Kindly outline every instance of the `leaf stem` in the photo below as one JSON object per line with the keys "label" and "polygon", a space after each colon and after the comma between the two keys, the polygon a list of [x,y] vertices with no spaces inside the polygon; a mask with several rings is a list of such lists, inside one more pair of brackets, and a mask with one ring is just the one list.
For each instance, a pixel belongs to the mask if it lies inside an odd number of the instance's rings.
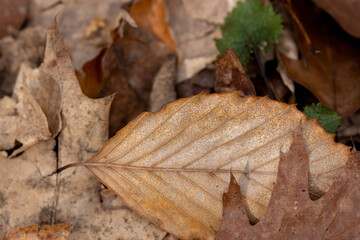
{"label": "leaf stem", "polygon": [[132,166],[120,164],[107,163],[95,162],[82,162],[80,163],[72,163],[64,166],[58,169],[49,175],[50,176],[57,174],[68,168],[79,166],[92,167],[104,167],[119,168],[131,170],[138,170],[153,171],[174,172],[198,172],[219,173],[227,173],[234,172],[232,173],[252,174],[256,173],[257,174],[272,175],[276,175],[276,173],[268,172],[258,172],[254,171],[252,172],[239,170],[227,169],[199,169],[177,168],[158,168],[146,167]]}

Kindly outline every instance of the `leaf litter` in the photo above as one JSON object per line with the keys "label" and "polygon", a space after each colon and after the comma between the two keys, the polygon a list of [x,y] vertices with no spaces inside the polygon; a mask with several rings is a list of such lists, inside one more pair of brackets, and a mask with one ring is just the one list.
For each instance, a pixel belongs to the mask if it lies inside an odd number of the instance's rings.
{"label": "leaf litter", "polygon": [[[112,236],[116,236],[137,239],[153,239],[152,236],[164,237],[166,233],[147,221],[142,219],[134,213],[128,210],[119,209],[110,211],[101,207],[99,192],[102,185],[85,168],[67,172],[51,177],[46,177],[56,166],[76,161],[83,161],[92,157],[107,140],[108,114],[112,96],[101,99],[91,99],[83,95],[75,75],[71,61],[63,40],[55,24],[48,32],[44,63],[37,70],[53,79],[58,83],[61,95],[62,130],[56,140],[46,140],[32,146],[20,156],[14,159],[10,160],[1,154],[0,160],[2,166],[0,175],[2,180],[0,214],[0,235],[2,236],[12,228],[36,223],[49,225],[66,222],[73,225],[69,239],[91,239],[95,236],[107,239]],[[57,154],[52,150],[58,148]],[[137,226],[136,232],[133,227]]]}
{"label": "leaf litter", "polygon": [[[46,206],[47,203],[47,208],[43,209],[42,207],[39,215],[37,213],[40,206],[37,206],[32,209],[33,213],[29,215],[31,216],[32,222],[27,223],[30,224],[39,221],[40,218],[41,224],[48,223],[53,224],[61,221],[68,221],[69,218],[72,223],[77,222],[78,224],[75,224],[73,232],[75,238],[80,236],[104,236],[106,238],[114,233],[108,232],[109,229],[105,228],[104,223],[106,223],[106,226],[111,229],[110,227],[113,226],[119,231],[117,232],[119,234],[120,231],[121,236],[126,238],[131,238],[135,236],[131,226],[137,226],[142,229],[140,232],[147,233],[146,237],[141,238],[150,238],[150,240],[157,237],[165,236],[165,233],[159,230],[156,230],[156,228],[150,224],[148,225],[150,230],[147,229],[146,221],[141,220],[144,224],[131,224],[131,221],[138,221],[136,219],[140,219],[128,210],[111,210],[116,211],[117,216],[110,214],[112,216],[106,215],[107,220],[104,219],[104,210],[106,214],[109,214],[106,209],[96,209],[99,206],[99,192],[101,188],[97,181],[93,181],[95,179],[90,176],[86,172],[80,169],[75,169],[72,172],[58,174],[56,178],[52,177],[51,179],[53,185],[51,185],[52,191],[51,190],[47,197],[53,199],[53,201],[43,201],[41,207]],[[103,133],[106,132],[103,122],[104,119],[107,119],[107,110],[105,110],[107,108],[103,105],[103,112],[97,116],[94,115],[91,110],[87,113],[93,116],[88,117],[92,119],[86,119],[83,116],[87,115],[81,111],[87,111],[89,109],[85,106],[90,102],[94,105],[94,108],[101,107],[100,104],[95,104],[95,101],[92,102],[86,98],[79,97],[81,94],[77,84],[69,84],[70,87],[68,88],[62,84],[62,90],[74,90],[73,92],[76,100],[77,99],[75,105],[79,105],[79,107],[66,106],[65,109],[67,109],[64,118],[66,120],[62,124],[65,128],[64,134],[60,133],[61,137],[57,138],[58,142],[56,145],[54,140],[45,140],[39,143],[28,147],[28,150],[24,154],[13,160],[21,159],[27,152],[31,151],[31,149],[36,149],[32,151],[37,152],[38,145],[48,146],[48,151],[52,153],[51,149],[54,147],[59,149],[59,156],[52,155],[48,160],[54,163],[53,165],[48,164],[45,170],[49,170],[49,168],[55,168],[54,164],[56,164],[57,160],[59,165],[67,164],[67,161],[64,160],[65,157],[68,157],[73,160],[73,162],[81,162],[79,164],[96,164],[92,166],[88,166],[89,168],[96,169],[96,168],[103,169],[106,168],[107,170],[111,169],[108,163],[99,163],[103,165],[96,165],[97,163],[91,162],[92,161],[90,157],[99,149],[104,142],[102,139],[107,137],[103,137],[104,135]],[[317,164],[313,164],[310,166],[310,170],[315,166],[319,171],[322,168],[318,165],[325,166],[327,174],[325,176],[322,174],[315,176],[315,181],[314,178],[310,178],[310,190],[312,195],[321,196],[329,188],[333,178],[334,179],[337,173],[341,171],[341,167],[346,163],[343,161],[344,155],[349,154],[348,150],[343,145],[335,144],[332,139],[332,135],[326,135],[326,137],[323,136],[321,137],[318,136],[317,141],[321,142],[324,138],[328,143],[330,142],[329,146],[320,146],[321,150],[318,150],[315,148],[310,150],[310,156],[312,154],[314,155],[314,151],[319,153],[328,151],[329,149],[335,150],[333,148],[342,149],[338,152],[338,155],[335,154],[335,159],[342,159],[333,166],[329,166],[325,163],[325,164],[322,163],[317,165]],[[249,205],[251,207],[251,199],[249,201],[248,195],[253,196],[258,189],[255,188],[255,191],[251,193],[253,184],[256,184],[256,181],[260,182],[260,184],[271,183],[268,187],[270,191],[266,192],[265,202],[269,201],[272,185],[275,182],[277,165],[272,166],[269,178],[268,176],[257,176],[259,173],[255,171],[250,173],[253,156],[249,157],[249,161],[246,162],[247,165],[241,166],[242,170],[235,170],[235,174],[239,182],[251,182],[251,184],[245,184],[245,191],[243,190],[246,202],[245,202],[251,221],[256,221],[258,218],[249,210]],[[139,166],[119,165],[119,164],[111,165],[115,170],[122,173],[137,172],[137,171],[150,170],[150,172],[141,174],[138,177],[148,177],[150,175],[153,174],[161,177],[170,175],[166,172],[170,169],[175,174],[182,174],[196,175],[194,170],[190,169],[189,170],[179,169],[179,168],[168,168],[162,169],[156,167],[151,169],[148,166],[140,166],[143,170],[139,170]],[[185,57],[185,58],[191,56],[188,58],[187,66],[194,65],[195,72],[198,72],[197,68],[203,64],[207,64],[207,68],[212,67],[209,64],[209,59],[203,58],[202,53],[191,51],[196,44],[206,39],[201,39],[204,36],[200,37],[201,40],[197,42],[197,37],[190,37],[190,42],[182,45],[182,49],[178,49],[178,54],[186,53],[180,57]],[[44,168],[42,168],[42,161],[39,162],[37,159],[37,169],[34,168],[29,168],[27,169],[24,166],[19,171],[27,171],[28,169],[34,169],[28,172],[28,175],[24,174],[23,180],[17,183],[17,188],[10,188],[5,194],[13,194],[13,190],[10,189],[18,189],[25,185],[26,182],[29,186],[33,186],[35,193],[37,186],[33,184],[40,180],[33,180],[32,177],[38,175],[38,179],[44,178],[46,176],[46,171],[44,175]],[[181,1],[181,4],[184,4],[185,7],[185,11],[188,16],[191,16],[194,20],[202,18],[209,13],[207,10],[211,10],[212,8],[205,8],[205,10],[199,12],[196,9],[202,9],[194,6],[197,6],[197,1]],[[196,169],[196,172],[209,174],[210,171],[210,175],[221,175],[223,183],[220,187],[222,192],[216,192],[217,198],[221,200],[221,194],[227,188],[229,169],[214,171],[214,169]],[[55,54],[54,61],[50,61],[48,65],[49,69],[51,69],[51,65],[56,69],[58,66],[63,66],[59,68],[63,68],[65,66],[69,73],[70,69],[73,69],[70,62],[70,66],[67,54],[63,54],[63,51],[53,51],[57,53]],[[4,220],[4,226],[6,226],[7,232],[10,229],[9,221],[8,220],[11,219],[10,223],[15,225],[20,222],[23,224],[25,223],[10,215],[9,212],[6,212],[6,207],[5,210],[0,207],[2,217],[4,217],[2,220]],[[95,29],[102,28],[104,19],[101,18],[91,18],[92,21],[86,30],[86,33],[95,33],[93,31]],[[16,106],[16,99],[6,97],[4,105],[6,106],[3,111],[3,114],[11,114],[15,112],[13,106]],[[79,130],[81,134],[88,134],[88,140],[91,141],[94,133],[95,136],[100,137],[100,141],[96,141],[96,144],[87,143],[83,137],[76,136],[72,139],[74,130]],[[161,218],[162,213],[154,213],[154,209],[146,209],[150,216],[144,216],[151,219],[151,217],[155,215],[155,220],[153,220],[155,223],[160,223],[159,225],[163,224],[164,219]],[[163,63],[160,63],[158,69],[154,71],[154,74],[157,72],[157,78],[159,83],[161,82],[159,79],[163,79],[163,75],[165,78],[171,80],[169,82],[173,81],[171,79],[173,79],[174,71],[170,75],[173,77],[168,78],[165,72],[160,70],[159,72],[160,66],[166,66]],[[315,132],[323,133],[320,127],[312,120],[298,120],[304,117],[296,118],[298,122],[304,123],[306,126],[317,126]],[[278,151],[277,155],[273,154],[278,159],[274,161],[277,162],[279,160],[279,152],[281,150],[285,152],[290,144],[291,136],[287,142],[280,146],[278,145],[276,147]],[[190,226],[191,229],[188,231],[184,231],[185,234],[191,233],[191,234],[195,232],[196,237],[204,230],[195,229],[194,226],[185,222],[180,224],[188,224],[187,226]],[[195,102],[200,103],[202,102],[208,103],[210,96],[203,96],[201,98],[192,98]],[[80,125],[76,125],[80,123],[77,123],[72,118],[76,118],[79,117],[79,122],[84,122],[88,129],[92,129],[92,131],[85,131]],[[167,105],[162,111],[155,113],[155,116],[159,116],[162,112],[171,110],[174,107],[174,104]],[[182,199],[181,197],[177,197],[178,193],[169,196],[165,196],[165,200],[170,200],[165,205],[171,203],[175,195],[175,198]],[[262,104],[268,106],[267,104],[271,104],[265,101],[268,101],[260,98],[249,98],[252,99],[251,101],[263,103],[265,102],[266,104]],[[206,20],[203,23],[201,23],[202,20],[197,23],[206,24],[210,23],[209,27],[214,22],[218,22],[219,21],[209,18],[209,20],[205,17]],[[84,216],[87,214],[91,214],[89,216],[95,219],[93,223],[87,223]],[[155,89],[161,89],[162,85],[161,84],[150,84],[146,86],[150,86],[149,90],[152,87],[154,91]],[[92,129],[92,126],[91,122],[95,122],[100,121],[101,123],[98,130],[96,128]],[[72,199],[71,203],[74,204],[75,211],[74,209],[70,210],[67,209],[66,203],[68,204],[70,202],[69,199]],[[255,131],[254,137],[259,137],[260,141],[265,140],[260,137],[260,131],[258,132],[257,130],[261,129],[261,127]],[[263,150],[259,151],[259,153],[256,153],[256,149],[248,155],[256,155],[258,157],[263,153]],[[181,182],[169,187],[172,187],[171,190],[178,190]],[[65,146],[69,149],[74,149],[75,154],[65,152],[66,150],[64,150]],[[148,154],[156,160],[159,156],[155,154],[157,153],[157,150],[153,153]],[[87,196],[84,197],[83,192],[87,192],[86,195],[88,194],[91,196],[88,203],[86,203]],[[219,208],[219,203],[216,205],[221,220],[221,202],[220,202],[220,208]],[[210,229],[212,239],[215,236],[216,230],[214,230],[216,228]],[[106,222],[110,218],[112,220],[118,219],[118,223],[108,223]],[[174,227],[177,223],[174,224],[173,222],[166,223],[168,228]],[[70,81],[74,82],[73,74],[62,74],[73,80]],[[26,212],[26,203],[18,211],[21,214],[21,211]],[[166,101],[160,101],[161,103],[157,104],[156,109],[159,109]],[[188,217],[186,215],[189,214],[191,218],[191,214],[194,214],[185,209],[185,216],[182,219]],[[87,178],[77,178],[73,176],[80,174],[88,177]],[[284,111],[292,113],[296,109],[292,107],[288,107],[289,111]],[[179,75],[183,69],[180,68],[176,69],[176,73]],[[228,12],[231,7],[230,1],[226,3],[229,5],[226,7]],[[205,126],[201,120],[199,128],[205,129],[203,128]],[[145,91],[146,98],[150,96],[150,91]],[[86,183],[89,183],[92,186],[92,190],[89,187],[85,188]],[[325,156],[324,162],[329,162],[329,156]],[[0,200],[7,199],[8,195],[5,195],[5,198],[3,196],[0,196]],[[70,103],[70,101],[61,99],[62,103]],[[222,3],[216,9],[223,8],[227,4],[221,5]],[[158,186],[150,186],[150,188],[158,190]],[[155,231],[151,233],[152,237],[148,236],[152,228]],[[170,33],[173,38],[173,29],[170,28]],[[65,77],[58,77],[57,82],[58,80],[64,80]],[[85,163],[83,161],[90,158],[89,163]],[[75,178],[76,186],[71,186]],[[178,36],[175,39],[176,44],[179,44],[178,39]],[[58,45],[59,49],[64,49],[61,44]],[[85,209],[95,209],[94,211],[85,211]],[[212,34],[209,34],[205,38],[210,39],[209,35],[211,38]],[[163,132],[166,140],[166,134],[168,134],[168,131]],[[179,66],[185,66],[181,60]],[[175,212],[170,206],[169,212]],[[141,93],[142,90],[136,89],[137,93]],[[275,108],[274,106],[264,110],[264,111]],[[178,236],[178,229],[173,233]],[[71,94],[67,95],[67,99],[73,96]],[[26,176],[29,176],[30,173],[31,177],[30,177],[31,180],[27,179]],[[156,206],[156,203],[153,205],[148,204],[145,206]],[[327,172],[327,170],[331,169],[335,170],[331,172]],[[99,67],[99,63],[94,63],[95,66]],[[103,59],[97,62],[101,62],[101,65],[104,62]],[[101,87],[95,87],[96,92]],[[195,193],[190,192],[189,194],[196,194],[196,189],[194,190]],[[55,41],[60,40],[56,37],[53,39]],[[254,115],[249,114],[249,118],[252,118]],[[1,156],[5,156],[4,152],[1,152]],[[160,196],[160,199],[164,200],[164,196]],[[110,208],[112,208],[112,203],[110,205],[106,205]],[[174,27],[174,23],[176,24],[177,21],[172,23],[172,27]],[[196,40],[194,41],[195,45],[191,44],[191,41]],[[10,103],[11,106],[9,107],[5,103]],[[114,195],[112,197],[107,196],[107,198],[113,199]],[[47,116],[46,121],[51,122]],[[198,199],[194,199],[194,202],[197,203]],[[206,101],[201,101],[199,99],[206,99]],[[35,175],[31,171],[37,171]],[[29,194],[29,197],[37,195]],[[41,101],[39,99],[36,99],[39,102],[39,106]],[[160,140],[164,140],[164,138],[159,137]],[[255,140],[248,140],[253,143]],[[129,167],[134,168],[132,170],[129,170]],[[151,136],[157,140],[156,136]],[[5,173],[4,176],[9,176],[10,173],[6,175]],[[198,149],[201,151],[202,150],[200,146]],[[129,221],[128,215],[132,220]],[[291,126],[290,129],[293,129],[294,126]],[[270,163],[272,163],[272,159],[269,160]],[[76,211],[79,211],[79,214],[77,215]],[[217,224],[220,225],[220,219]],[[99,93],[95,92],[94,96]],[[138,84],[135,84],[133,86],[138,86]],[[226,143],[225,146],[230,147]],[[265,144],[264,146],[266,149],[267,145]],[[261,170],[263,166],[259,166]],[[225,173],[227,173],[227,177],[225,177]],[[142,182],[139,180],[140,186]],[[140,235],[136,235],[138,239]],[[82,105],[81,102],[86,102]],[[50,142],[52,142],[52,145],[49,145]],[[131,155],[134,152],[130,151]],[[310,176],[313,173],[310,171]],[[188,186],[186,186],[185,189],[188,189]],[[207,186],[204,186],[205,191]],[[103,190],[109,193],[108,190]],[[212,2],[218,4],[216,1]],[[189,36],[184,35],[185,38]],[[145,96],[140,95],[141,98]],[[283,115],[289,117],[287,114]],[[222,115],[217,116],[221,118]],[[161,193],[161,186],[159,192]],[[84,209],[77,209],[83,207]],[[89,234],[88,232],[91,232],[90,235],[86,235]],[[278,139],[274,140],[275,143]],[[69,4],[70,1],[65,4]],[[217,11],[219,14],[221,11]],[[121,28],[121,31],[125,29]],[[202,33],[199,30],[198,33]],[[86,61],[83,67],[86,65]],[[180,101],[186,101],[181,99]],[[279,109],[283,109],[280,106]],[[70,109],[74,108],[74,111]],[[232,149],[229,149],[230,153]],[[177,178],[171,178],[177,180]],[[95,202],[94,199],[98,199]],[[168,234],[166,238],[170,236]],[[151,152],[153,149],[150,148]],[[63,200],[59,201],[60,198]],[[23,201],[26,202],[25,198]],[[101,74],[99,79],[101,79]],[[148,77],[153,79],[153,77]],[[36,94],[34,96],[39,96]],[[306,131],[311,131],[308,129]],[[155,145],[157,141],[154,142]],[[221,146],[221,141],[219,142]],[[160,148],[164,146],[161,145]],[[332,164],[330,160],[330,165]],[[267,174],[261,173],[263,175]],[[145,188],[149,186],[146,185]],[[204,205],[206,209],[206,204]],[[101,228],[101,223],[103,223]],[[211,47],[208,50],[211,50]],[[189,56],[188,53],[191,53]],[[171,87],[171,84],[168,85]],[[171,120],[173,117],[170,117]],[[270,143],[270,146],[273,142]],[[250,143],[247,145],[250,146]],[[342,157],[341,154],[344,154]],[[130,192],[131,195],[133,192]],[[180,192],[180,195],[183,194]],[[184,202],[190,199],[187,199]],[[266,203],[263,205],[266,206]],[[263,207],[263,210],[266,209]],[[160,235],[157,235],[158,232]],[[89,16],[93,14],[89,14]],[[211,33],[211,31],[207,33]],[[201,36],[201,34],[197,36]],[[100,70],[102,66],[100,66]],[[289,110],[289,109],[293,109],[293,110]],[[206,127],[210,125],[206,125]],[[175,128],[175,130],[179,128]],[[149,136],[149,140],[151,137]],[[265,158],[267,154],[265,154]],[[30,191],[27,189],[26,191]],[[164,209],[166,209],[163,205]],[[261,149],[262,147],[258,148]],[[53,35],[56,36],[56,34]],[[44,69],[44,66],[42,67]],[[99,133],[101,131],[102,133]],[[216,139],[214,141],[216,142]],[[16,202],[14,203],[16,205]],[[105,205],[103,205],[106,208]],[[36,218],[38,216],[39,218]]]}

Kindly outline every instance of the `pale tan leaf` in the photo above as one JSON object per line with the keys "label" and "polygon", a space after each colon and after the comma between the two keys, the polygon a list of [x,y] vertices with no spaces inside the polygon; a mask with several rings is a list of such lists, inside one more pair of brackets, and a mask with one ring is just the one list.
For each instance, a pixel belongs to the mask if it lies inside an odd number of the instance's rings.
{"label": "pale tan leaf", "polygon": [[259,97],[242,98],[236,93],[224,93],[207,95],[203,94],[173,102],[157,113],[144,113],[130,123],[116,134],[86,165],[103,183],[117,193],[130,208],[179,238],[188,239],[212,239],[219,228],[222,214],[222,195],[229,183],[229,170],[233,172],[240,185],[251,219],[257,219],[264,214],[276,178],[280,153],[288,151],[292,141],[292,132],[301,124],[310,161],[310,193],[321,196],[328,189],[334,178],[334,173],[343,167],[350,153],[346,146],[335,143],[331,134],[327,134],[315,120],[308,120],[296,107]]}
{"label": "pale tan leaf", "polygon": [[16,82],[12,98],[4,98],[0,100],[1,109],[0,112],[0,149],[9,149],[15,146],[15,140],[22,144],[21,147],[15,150],[12,155],[12,157],[29,148],[29,147],[42,141],[48,140],[56,136],[59,132],[61,127],[60,110],[60,89],[56,82],[48,75],[36,69],[32,69],[26,65],[22,64]]}
{"label": "pale tan leaf", "polygon": [[[58,138],[58,161],[60,165],[72,162],[82,162],[92,157],[108,139],[108,132],[109,110],[112,97],[96,99],[90,99],[83,94],[76,78],[71,60],[63,39],[59,32],[55,21],[53,25],[48,31],[44,62],[39,69],[50,75],[59,84],[61,92],[61,114],[63,122],[63,126]],[[53,190],[57,194],[53,206],[55,222],[66,222],[75,225],[69,239],[96,239],[100,237],[104,239],[152,239],[152,235],[161,239],[167,234],[131,211],[126,211],[119,209],[110,211],[101,206],[99,193],[102,184],[86,169],[75,169],[70,171],[57,175],[57,185]],[[131,226],[137,226],[136,231]]]}

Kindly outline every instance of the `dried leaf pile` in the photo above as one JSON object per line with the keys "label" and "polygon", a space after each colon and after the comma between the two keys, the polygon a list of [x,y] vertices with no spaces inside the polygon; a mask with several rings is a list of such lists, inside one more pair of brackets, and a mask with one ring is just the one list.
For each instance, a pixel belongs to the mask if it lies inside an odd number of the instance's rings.
{"label": "dried leaf pile", "polygon": [[[360,153],[334,140],[344,141],[360,134],[356,122],[359,116],[359,44],[357,26],[349,26],[348,18],[334,10],[339,6],[350,15],[357,11],[352,0],[330,5],[324,1],[304,2],[247,0],[246,4],[235,1],[160,0],[47,1],[19,1],[18,7],[6,2],[9,14],[0,16],[5,22],[0,28],[0,235],[4,239],[163,239],[356,239],[360,237],[360,216],[358,208],[360,197]],[[259,16],[252,20],[244,19],[251,6]],[[335,20],[319,10],[316,4],[333,16]],[[219,55],[214,39],[221,47],[223,54]],[[276,45],[282,22],[284,31]],[[337,126],[342,122],[337,113],[345,117],[337,133]],[[246,50],[246,56],[236,55]]]}

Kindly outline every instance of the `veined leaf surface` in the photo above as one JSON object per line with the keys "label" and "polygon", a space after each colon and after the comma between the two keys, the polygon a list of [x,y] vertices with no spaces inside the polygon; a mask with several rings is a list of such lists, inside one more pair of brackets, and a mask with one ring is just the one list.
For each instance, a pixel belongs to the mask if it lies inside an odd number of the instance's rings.
{"label": "veined leaf surface", "polygon": [[174,235],[183,239],[213,239],[220,225],[222,214],[222,194],[228,189],[230,169],[240,185],[251,219],[259,219],[265,212],[277,174],[280,152],[288,151],[293,139],[293,131],[301,125],[310,162],[309,179],[311,193],[320,196],[328,190],[336,174],[341,170],[348,158],[350,152],[346,146],[334,142],[333,135],[327,133],[313,120],[307,119],[295,106],[277,102],[264,97],[241,98],[237,93],[203,94],[173,102],[157,113],[144,113],[130,123],[109,140],[95,156],[87,162],[89,169],[108,187],[120,195],[129,207]]}

